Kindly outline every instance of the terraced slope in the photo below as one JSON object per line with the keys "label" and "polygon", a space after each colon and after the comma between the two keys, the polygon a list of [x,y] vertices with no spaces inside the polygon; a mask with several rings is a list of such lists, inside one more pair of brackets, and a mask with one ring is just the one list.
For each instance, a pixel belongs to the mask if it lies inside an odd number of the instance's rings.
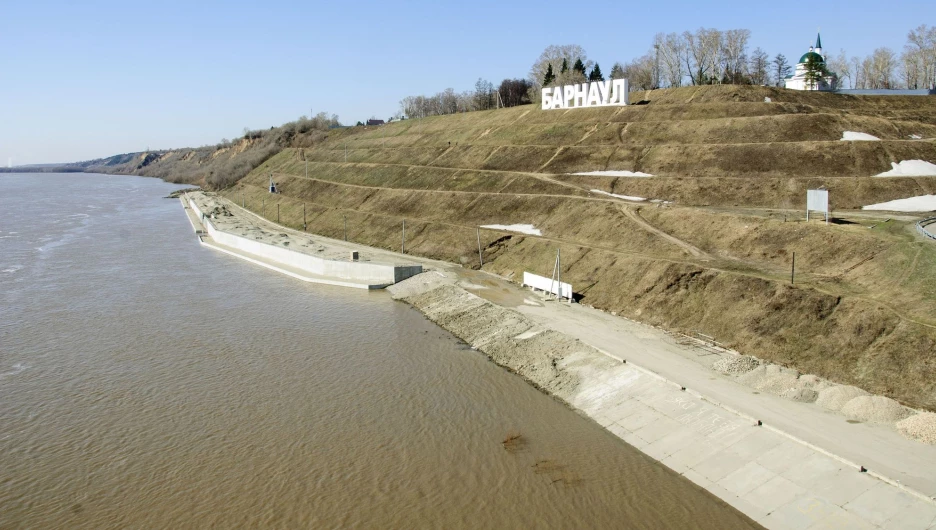
{"label": "terraced slope", "polygon": [[[338,129],[312,148],[287,148],[271,158],[224,194],[262,215],[297,228],[377,246],[399,249],[404,218],[407,252],[479,267],[479,238],[486,270],[516,279],[526,270],[549,275],[557,248],[563,252],[563,279],[569,279],[584,303],[675,330],[700,330],[739,350],[934,410],[936,403],[936,245],[915,236],[911,215],[884,222],[885,214],[844,213],[838,224],[805,223],[800,210],[807,188],[828,187],[836,210],[936,191],[936,178],[872,178],[903,159],[936,160],[936,97],[851,97],[763,88],[722,86],[665,90],[631,96],[644,104],[620,108],[544,111],[530,106],[400,122],[381,127]],[[476,228],[481,225],[531,223],[543,232],[541,237]],[[643,171],[657,176],[650,178],[599,177],[568,174],[597,170]],[[882,139],[877,142],[841,142],[843,131],[867,132]],[[282,193],[271,196],[265,189],[272,173]],[[796,286],[790,286],[790,260],[796,252]],[[635,202],[612,197],[606,193],[660,200]]]}

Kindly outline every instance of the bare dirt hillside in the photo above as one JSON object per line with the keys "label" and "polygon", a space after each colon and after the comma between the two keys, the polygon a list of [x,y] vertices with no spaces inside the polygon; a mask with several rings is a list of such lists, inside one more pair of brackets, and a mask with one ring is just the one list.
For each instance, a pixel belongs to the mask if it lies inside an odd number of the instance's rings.
{"label": "bare dirt hillside", "polygon": [[[485,269],[518,281],[524,270],[548,275],[561,248],[563,280],[571,282],[581,302],[674,330],[703,332],[738,350],[894,398],[908,405],[936,409],[936,243],[917,236],[914,215],[845,211],[888,200],[936,192],[936,177],[874,178],[897,161],[918,159],[936,163],[936,97],[854,97],[756,87],[719,86],[686,88],[631,94],[636,106],[547,112],[531,106],[398,122],[379,127],[336,129],[304,148],[284,148],[224,193],[229,198],[275,221],[329,236],[399,250],[406,220],[406,251],[479,268],[479,240]],[[832,224],[803,220],[805,190],[825,186],[837,211]],[[533,224],[543,236],[476,228],[488,224]],[[574,175],[569,173],[607,170],[645,172],[656,176],[645,178]],[[844,131],[865,132],[881,139],[873,142],[841,142]],[[272,196],[266,188],[271,174],[281,193]],[[790,283],[791,261],[796,253],[795,285]],[[650,200],[622,200],[609,194]]]}

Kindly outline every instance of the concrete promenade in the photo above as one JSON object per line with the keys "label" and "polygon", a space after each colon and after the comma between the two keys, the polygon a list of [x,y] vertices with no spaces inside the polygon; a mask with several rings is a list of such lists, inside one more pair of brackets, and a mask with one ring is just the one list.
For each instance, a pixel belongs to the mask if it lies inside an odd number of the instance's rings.
{"label": "concrete promenade", "polygon": [[523,303],[513,308],[549,329],[574,337],[622,363],[613,370],[585,377],[585,389],[572,403],[614,434],[714,494],[769,529],[858,528],[936,529],[936,447],[906,439],[889,427],[871,424],[849,424],[844,417],[816,406],[759,393],[705,367],[692,359],[710,353],[677,343],[663,331],[586,307],[544,300],[527,292]]}
{"label": "concrete promenade", "polygon": [[[381,289],[422,271],[422,264],[399,264],[393,255],[381,255],[386,261],[375,260],[376,254],[370,248],[344,243],[336,246],[331,240],[296,232],[274,224],[240,209],[219,199],[193,193],[181,196],[181,203],[202,245],[306,282],[345,287],[368,289]],[[229,215],[209,218],[204,213],[223,203]],[[350,259],[351,251],[357,252],[358,259]],[[237,214],[229,214],[232,209]]]}

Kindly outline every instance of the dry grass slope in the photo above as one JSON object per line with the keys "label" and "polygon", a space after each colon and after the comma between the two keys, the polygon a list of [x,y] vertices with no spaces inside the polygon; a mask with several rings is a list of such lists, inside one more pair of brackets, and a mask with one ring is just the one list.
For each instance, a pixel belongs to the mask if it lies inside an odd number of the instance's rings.
{"label": "dry grass slope", "polygon": [[[620,108],[544,111],[529,106],[329,131],[328,137],[307,147],[283,149],[226,192],[227,197],[275,220],[277,203],[283,224],[380,247],[399,250],[402,220],[406,219],[408,252],[478,267],[478,225],[530,223],[542,230],[542,237],[480,229],[484,269],[517,280],[524,270],[549,274],[557,248],[563,252],[563,279],[573,283],[581,302],[675,330],[700,330],[743,352],[893,398],[913,407],[936,408],[936,246],[913,232],[913,217],[845,212],[837,224],[802,221],[805,189],[827,186],[836,210],[936,191],[936,177],[872,179],[901,159],[936,161],[936,97],[853,97],[756,87],[715,86],[633,93],[632,100],[647,103]],[[642,171],[657,175],[651,178],[619,178],[571,175],[566,173],[609,169]],[[666,203],[632,203],[589,192],[593,190],[672,201]],[[878,142],[841,142],[843,131],[866,132],[882,139]],[[272,173],[282,193],[271,196],[265,189]],[[796,285],[790,285],[790,261],[796,252]]]}

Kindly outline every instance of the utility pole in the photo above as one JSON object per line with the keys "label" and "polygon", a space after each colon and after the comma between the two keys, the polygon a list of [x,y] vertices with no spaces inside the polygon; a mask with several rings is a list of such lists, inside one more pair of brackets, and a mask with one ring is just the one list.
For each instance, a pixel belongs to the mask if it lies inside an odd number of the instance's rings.
{"label": "utility pole", "polygon": [[344,239],[347,243],[348,240],[347,233],[347,217],[345,213],[344,218]]}
{"label": "utility pole", "polygon": [[401,250],[401,254],[405,254],[405,219],[403,219],[402,228],[402,237]]}
{"label": "utility pole", "polygon": [[305,231],[307,230],[306,213],[306,205],[307,204],[303,203],[303,230]]}
{"label": "utility pole", "polygon": [[281,204],[277,203],[277,222],[279,225],[280,221],[280,205]]}
{"label": "utility pole", "polygon": [[791,285],[794,285],[795,264],[795,252],[792,253],[791,275]]}
{"label": "utility pole", "polygon": [[477,236],[478,248],[480,265],[483,269],[483,259],[481,246],[480,241],[480,227],[478,227],[477,230]]}

